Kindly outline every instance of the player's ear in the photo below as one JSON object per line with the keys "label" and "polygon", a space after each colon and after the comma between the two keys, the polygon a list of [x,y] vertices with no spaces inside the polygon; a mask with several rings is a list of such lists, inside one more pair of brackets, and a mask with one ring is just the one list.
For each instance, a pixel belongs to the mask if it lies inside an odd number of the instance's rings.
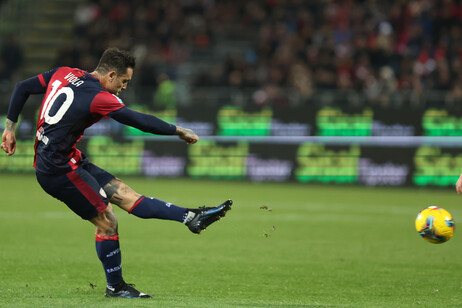
{"label": "player's ear", "polygon": [[116,79],[117,75],[116,71],[110,71],[109,73],[108,71],[108,76],[110,80],[110,81],[114,81]]}

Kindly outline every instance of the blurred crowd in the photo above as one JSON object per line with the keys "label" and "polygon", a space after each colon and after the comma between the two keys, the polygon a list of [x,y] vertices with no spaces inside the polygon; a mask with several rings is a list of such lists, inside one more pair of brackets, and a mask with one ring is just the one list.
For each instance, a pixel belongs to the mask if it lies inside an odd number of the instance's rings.
{"label": "blurred crowd", "polygon": [[10,83],[9,81],[18,70],[21,66],[23,61],[23,52],[22,48],[19,43],[16,36],[12,34],[8,34],[2,39],[0,47],[0,88],[6,88],[7,90]]}
{"label": "blurred crowd", "polygon": [[[139,60],[134,85],[142,89],[160,85],[169,81],[168,91],[172,91],[172,83],[178,80],[178,70],[184,64],[195,63],[198,52],[211,56],[206,69],[193,71],[187,82],[192,87],[229,87],[239,89],[254,88],[253,103],[263,104],[290,88],[300,97],[309,98],[321,90],[364,93],[371,105],[388,105],[394,93],[405,92],[418,97],[429,91],[441,91],[456,100],[462,100],[462,2],[457,0],[310,0],[154,0],[89,0],[80,4],[75,13],[76,26],[74,40],[60,51],[56,64],[93,69],[102,51],[109,45],[131,50]],[[214,53],[223,41],[224,34],[232,42],[233,38],[244,37],[250,44],[244,45],[241,53],[215,57]]]}

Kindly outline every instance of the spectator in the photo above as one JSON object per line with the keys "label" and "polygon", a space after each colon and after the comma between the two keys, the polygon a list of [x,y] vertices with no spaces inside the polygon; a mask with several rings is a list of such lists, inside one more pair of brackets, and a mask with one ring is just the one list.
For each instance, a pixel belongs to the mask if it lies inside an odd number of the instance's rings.
{"label": "spectator", "polygon": [[154,96],[154,110],[170,110],[176,108],[176,104],[175,87],[176,87],[175,82],[171,80],[166,74],[160,74],[157,78],[157,82],[158,86]]}
{"label": "spectator", "polygon": [[23,55],[22,48],[19,44],[16,37],[12,34],[9,34],[6,38],[4,43],[1,48],[1,56],[0,79],[3,80],[9,80],[12,76],[20,67],[23,61]]}
{"label": "spectator", "polygon": [[[288,0],[284,1],[154,1],[134,0],[130,2],[117,1],[112,7],[107,0],[92,0],[80,6],[76,14],[80,36],[78,45],[92,47],[78,50],[68,48],[62,52],[62,56],[76,62],[74,66],[81,67],[90,62],[108,45],[116,45],[123,48],[128,44],[143,45],[148,51],[149,61],[144,61],[148,68],[140,67],[144,75],[156,76],[160,73],[174,74],[184,64],[201,57],[205,58],[211,69],[192,71],[187,80],[194,85],[212,86],[223,85],[240,89],[248,87],[263,89],[269,85],[273,93],[273,87],[293,87],[301,96],[306,97],[315,91],[345,89],[368,93],[374,103],[384,104],[385,97],[379,99],[374,93],[397,91],[411,91],[416,95],[424,90],[457,91],[455,83],[450,81],[461,77],[459,72],[462,55],[461,4],[454,0],[443,1],[433,0],[407,1],[396,0],[383,2],[370,0],[334,1],[315,0],[311,1]],[[219,58],[220,42],[226,38],[240,42],[245,38],[254,46],[243,46],[241,52],[227,53],[228,59]],[[393,76],[393,81],[383,79],[384,66],[388,76]],[[143,82],[141,77],[134,82]],[[124,38],[116,41],[116,37]]]}

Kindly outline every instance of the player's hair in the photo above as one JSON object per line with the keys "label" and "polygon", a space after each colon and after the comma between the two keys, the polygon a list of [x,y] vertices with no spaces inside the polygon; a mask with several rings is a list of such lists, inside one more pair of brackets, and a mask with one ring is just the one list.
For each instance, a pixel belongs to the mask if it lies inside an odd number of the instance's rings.
{"label": "player's hair", "polygon": [[125,74],[128,68],[135,69],[135,59],[129,52],[124,50],[120,50],[114,47],[106,49],[103,53],[95,70],[102,74],[105,74],[113,70],[119,75]]}

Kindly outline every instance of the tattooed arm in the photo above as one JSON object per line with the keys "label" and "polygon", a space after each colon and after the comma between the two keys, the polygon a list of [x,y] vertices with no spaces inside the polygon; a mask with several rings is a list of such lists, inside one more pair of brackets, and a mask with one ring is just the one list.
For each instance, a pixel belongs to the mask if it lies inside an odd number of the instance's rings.
{"label": "tattooed arm", "polygon": [[16,146],[15,131],[16,123],[12,121],[7,118],[5,125],[5,128],[2,136],[2,140],[1,147],[5,152],[6,154],[10,156],[14,154],[15,152]]}
{"label": "tattooed arm", "polygon": [[44,94],[47,88],[46,84],[50,81],[51,77],[55,73],[57,69],[53,69],[53,70],[40,74],[17,83],[14,89],[11,97],[7,115],[6,126],[2,136],[1,148],[9,155],[13,155],[16,149],[15,130],[16,123],[23,107],[31,94]]}

